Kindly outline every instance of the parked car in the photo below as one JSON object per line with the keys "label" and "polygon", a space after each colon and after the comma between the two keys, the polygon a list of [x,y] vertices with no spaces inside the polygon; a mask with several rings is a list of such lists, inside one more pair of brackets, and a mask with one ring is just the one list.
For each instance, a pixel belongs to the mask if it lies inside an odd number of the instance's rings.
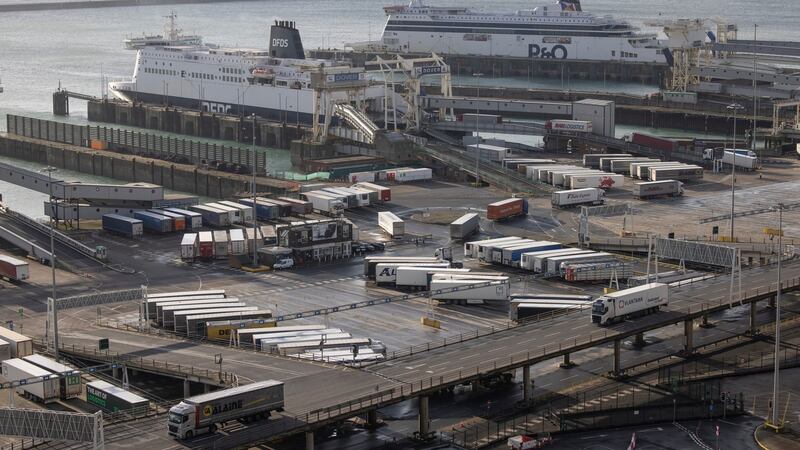
{"label": "parked car", "polygon": [[279,260],[273,265],[273,269],[278,270],[284,269],[288,269],[294,266],[294,260],[291,258],[284,258]]}

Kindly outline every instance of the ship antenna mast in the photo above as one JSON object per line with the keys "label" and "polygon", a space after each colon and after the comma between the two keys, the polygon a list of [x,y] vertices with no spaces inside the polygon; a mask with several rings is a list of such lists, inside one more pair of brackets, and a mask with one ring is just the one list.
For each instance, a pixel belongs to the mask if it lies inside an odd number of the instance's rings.
{"label": "ship antenna mast", "polygon": [[173,9],[169,15],[165,16],[168,20],[168,21],[165,27],[165,33],[168,39],[173,41],[176,40],[182,31],[178,28],[176,23],[177,15]]}

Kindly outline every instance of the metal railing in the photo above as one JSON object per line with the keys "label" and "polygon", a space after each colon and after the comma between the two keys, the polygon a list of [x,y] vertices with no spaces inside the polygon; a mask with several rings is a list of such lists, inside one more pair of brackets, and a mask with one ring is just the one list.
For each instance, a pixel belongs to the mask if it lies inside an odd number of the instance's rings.
{"label": "metal railing", "polygon": [[[63,244],[88,257],[102,261],[105,261],[105,256],[96,250],[64,234],[57,230],[53,230],[54,239]],[[50,227],[35,220],[25,215],[5,207],[4,213],[12,219],[24,225],[36,230],[45,235],[50,235]]]}

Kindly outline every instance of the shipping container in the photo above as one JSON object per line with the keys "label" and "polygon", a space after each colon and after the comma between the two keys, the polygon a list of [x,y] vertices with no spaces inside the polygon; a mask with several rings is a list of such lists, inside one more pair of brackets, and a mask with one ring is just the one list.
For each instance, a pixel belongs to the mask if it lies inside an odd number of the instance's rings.
{"label": "shipping container", "polygon": [[213,238],[213,233],[209,231],[203,231],[198,234],[198,257],[205,260],[209,260],[214,258],[214,250],[215,248]]}
{"label": "shipping container", "polygon": [[593,133],[593,125],[591,121],[568,120],[549,120],[545,122],[545,127],[547,130],[560,131],[565,131],[581,133]]}
{"label": "shipping container", "polygon": [[231,224],[242,224],[244,221],[241,210],[218,202],[209,203],[203,205],[205,206],[228,212],[229,219]]}
{"label": "shipping container", "polygon": [[283,411],[284,401],[284,382],[269,380],[221,390],[185,399],[180,403],[170,409],[168,416],[168,434],[179,439],[189,439],[206,432],[214,432],[218,426],[230,421],[237,420],[250,422],[265,417],[269,417],[271,411]]}
{"label": "shipping container", "polygon": [[13,358],[22,358],[33,354],[32,343],[32,339],[26,336],[11,330],[0,325],[0,341],[7,342],[10,346],[10,356]]}
{"label": "shipping container", "polygon": [[504,220],[516,217],[525,216],[528,214],[528,203],[526,199],[522,198],[512,198],[493,203],[487,206],[487,219],[494,221]]}
{"label": "shipping container", "polygon": [[703,168],[695,165],[683,165],[685,166],[667,167],[651,167],[649,170],[650,175],[649,176],[650,181],[662,181],[667,179],[683,181],[698,180],[703,178]]}
{"label": "shipping container", "polygon": [[554,192],[551,196],[551,204],[557,208],[564,208],[573,207],[581,205],[600,205],[605,203],[605,193],[603,190],[596,188],[586,188],[582,189],[578,189]]}
{"label": "shipping container", "polygon": [[255,308],[249,310],[233,311],[222,308],[217,312],[192,314],[185,317],[185,329],[188,336],[193,337],[204,338],[208,335],[207,324],[212,322],[236,320],[240,321],[253,320],[259,320],[266,321],[272,319],[273,315],[271,310],[259,310]]}
{"label": "shipping container", "polygon": [[399,267],[417,267],[440,268],[450,268],[450,262],[422,263],[416,263],[400,262],[398,263],[381,263],[376,266],[376,271],[375,282],[379,285],[394,285],[396,281],[396,272]]}
{"label": "shipping container", "polygon": [[368,279],[373,280],[375,279],[377,265],[381,263],[391,263],[396,262],[400,263],[404,262],[411,263],[437,263],[443,261],[437,257],[417,257],[385,256],[368,256],[364,258],[364,274]]}
{"label": "shipping container", "polygon": [[606,190],[614,188],[622,187],[624,182],[624,178],[622,175],[612,174],[593,174],[591,175],[580,175],[570,177],[570,189],[591,188],[598,188]]}
{"label": "shipping container", "polygon": [[388,211],[386,212],[378,212],[378,224],[381,229],[392,237],[402,237],[405,232],[404,222],[394,214]]}
{"label": "shipping container", "polygon": [[35,401],[43,403],[50,403],[58,400],[60,396],[59,381],[58,377],[44,369],[19,358],[12,358],[1,362],[2,372],[2,377],[8,382],[26,380],[26,383],[16,388],[17,392],[22,395]]}
{"label": "shipping container", "polygon": [[505,237],[501,238],[486,239],[477,241],[466,242],[464,245],[464,251],[465,257],[470,258],[477,258],[479,255],[479,247],[482,245],[490,245],[496,243],[500,243],[509,241],[517,239],[521,239],[518,237]]}
{"label": "shipping container", "polygon": [[599,298],[593,303],[591,321],[601,326],[658,311],[661,306],[667,306],[669,302],[669,285],[661,283],[652,283],[607,294]]}
{"label": "shipping container", "polygon": [[184,209],[176,208],[164,208],[164,210],[172,213],[179,214],[185,217],[186,227],[189,230],[198,230],[202,228],[203,222],[203,217],[200,213]]}
{"label": "shipping container", "polygon": [[205,205],[195,205],[189,207],[190,211],[196,212],[202,215],[203,223],[208,226],[220,228],[219,227],[231,226],[230,216],[229,212],[216,208]]}
{"label": "shipping container", "polygon": [[136,211],[134,214],[134,218],[141,220],[145,231],[159,234],[172,232],[173,228],[173,220],[170,218],[165,216],[144,211]]}
{"label": "shipping container", "polygon": [[240,214],[240,218],[243,223],[252,223],[254,217],[252,205],[246,205],[239,203],[225,200],[218,202],[218,204],[239,210]]}
{"label": "shipping container", "polygon": [[600,165],[600,159],[606,157],[631,157],[634,155],[628,154],[620,154],[587,154],[583,155],[583,166],[592,168],[599,169]]}
{"label": "shipping container", "polygon": [[278,199],[288,203],[291,205],[291,210],[293,214],[304,215],[309,214],[313,212],[313,206],[310,202],[303,200],[293,198],[285,197],[279,197]]}
{"label": "shipping container", "polygon": [[135,416],[146,415],[149,411],[149,402],[147,399],[102,380],[98,380],[86,383],[86,401],[91,404],[111,413],[123,412]]}
{"label": "shipping container", "polygon": [[82,384],[81,373],[77,370],[57,362],[51,359],[41,355],[30,355],[22,358],[27,362],[46,370],[51,373],[59,376],[58,382],[59,386],[59,395],[62,400],[66,400],[79,397],[82,393]]}
{"label": "shipping container", "polygon": [[374,182],[377,174],[373,171],[368,171],[366,172],[352,172],[348,175],[348,179],[349,179],[351,183],[368,182]]}
{"label": "shipping container", "polygon": [[25,261],[20,260],[6,255],[0,255],[0,277],[3,277],[11,281],[23,281],[28,279],[30,275],[29,268],[29,264]]}
{"label": "shipping container", "polygon": [[230,246],[228,234],[227,230],[217,230],[213,232],[214,242],[214,254],[216,259],[226,259],[230,251]]}
{"label": "shipping container", "polygon": [[683,183],[676,180],[665,180],[661,181],[634,183],[633,190],[633,196],[637,199],[646,199],[661,196],[666,196],[675,197],[683,195]]}
{"label": "shipping container", "polygon": [[360,182],[355,184],[355,186],[365,189],[373,191],[378,193],[378,198],[372,203],[383,202],[387,202],[391,201],[391,188],[368,182]]}
{"label": "shipping container", "polygon": [[172,227],[173,231],[182,231],[186,230],[186,220],[185,216],[175,213],[170,212],[165,210],[157,209],[148,209],[147,212],[148,212],[164,216],[170,218],[172,221]]}
{"label": "shipping container", "polygon": [[479,231],[480,231],[480,216],[475,213],[467,213],[450,224],[450,236],[451,240],[462,240]]}
{"label": "shipping container", "polygon": [[229,244],[230,254],[235,255],[242,255],[246,254],[247,248],[243,229],[230,229],[229,232]]}
{"label": "shipping container", "polygon": [[198,247],[197,243],[198,235],[197,233],[188,233],[183,236],[180,246],[181,256],[181,260],[194,260],[198,255]]}
{"label": "shipping container", "polygon": [[102,216],[102,226],[104,230],[109,232],[130,238],[134,238],[141,237],[144,232],[144,226],[142,220],[137,219],[115,214],[106,214]]}
{"label": "shipping container", "polygon": [[[253,306],[232,306],[235,304],[231,303],[229,304],[221,304],[216,307],[204,309],[194,309],[173,311],[172,331],[178,334],[186,335],[187,331],[187,318],[191,316],[195,317],[213,315],[221,313],[224,315],[219,318],[216,315],[213,319],[209,318],[209,320],[220,320],[221,317],[228,317],[230,315],[252,311],[258,311],[258,308]],[[166,313],[166,308],[164,312]]]}

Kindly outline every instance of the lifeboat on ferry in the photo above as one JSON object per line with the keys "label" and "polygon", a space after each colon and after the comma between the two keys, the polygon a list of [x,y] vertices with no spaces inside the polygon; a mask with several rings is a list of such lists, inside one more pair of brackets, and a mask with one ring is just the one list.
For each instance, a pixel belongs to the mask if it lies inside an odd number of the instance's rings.
{"label": "lifeboat on ferry", "polygon": [[266,79],[270,79],[274,78],[275,74],[274,70],[270,68],[257,67],[257,68],[252,69],[251,74],[256,78]]}

